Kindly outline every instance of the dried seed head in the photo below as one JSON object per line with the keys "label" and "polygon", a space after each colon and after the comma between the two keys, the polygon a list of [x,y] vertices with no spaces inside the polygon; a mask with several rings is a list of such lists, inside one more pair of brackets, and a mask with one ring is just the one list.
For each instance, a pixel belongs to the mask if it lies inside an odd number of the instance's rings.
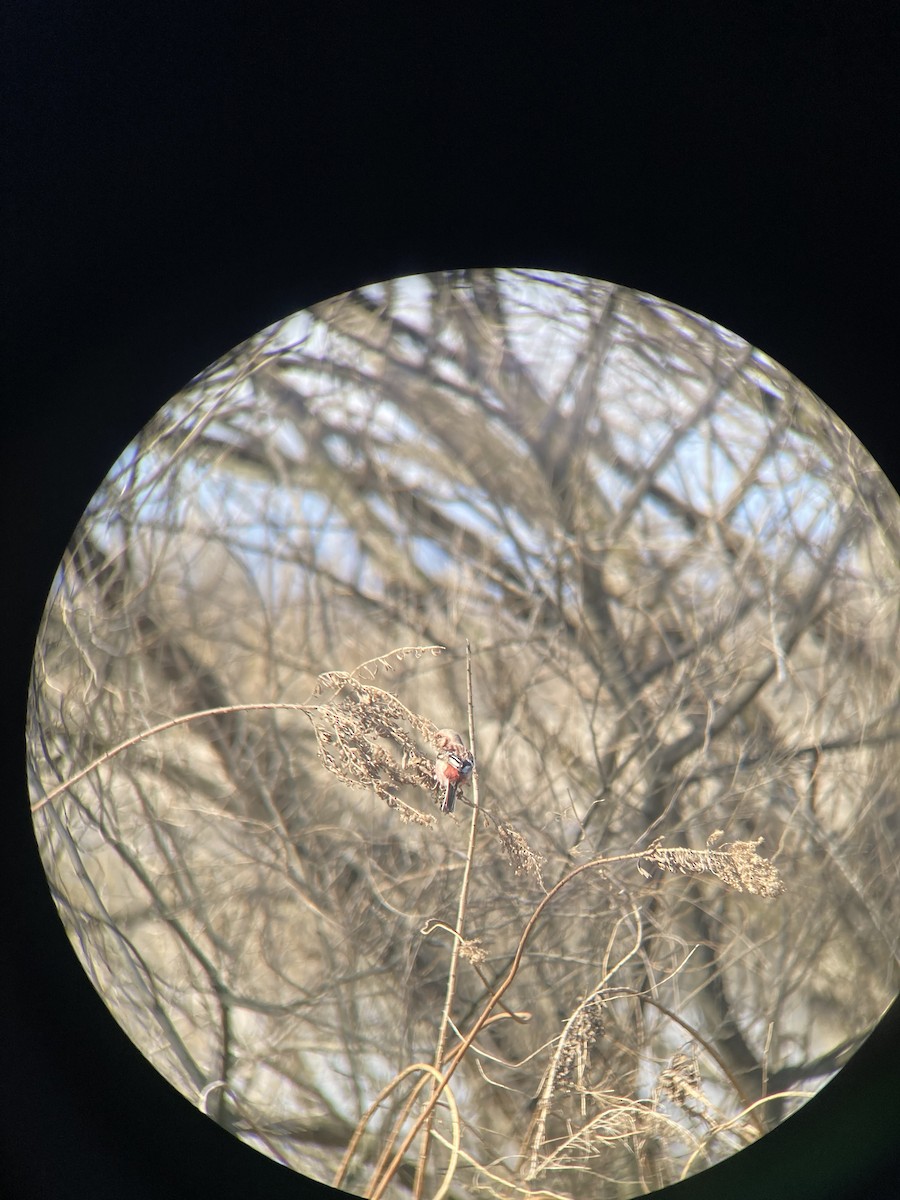
{"label": "dried seed head", "polygon": [[473,939],[463,940],[460,946],[460,955],[467,960],[475,964],[480,964],[486,961],[487,953],[478,937]]}
{"label": "dried seed head", "polygon": [[659,1075],[656,1092],[666,1096],[675,1104],[696,1115],[702,1115],[708,1105],[702,1091],[702,1084],[695,1047],[691,1046],[690,1053],[680,1050],[674,1055],[669,1064]]}
{"label": "dried seed head", "polygon": [[306,710],[316,736],[319,756],[325,767],[347,786],[372,791],[409,821],[432,826],[434,818],[421,813],[399,799],[397,793],[405,785],[429,791],[437,797],[433,758],[421,752],[419,746],[437,747],[439,739],[451,731],[441,731],[431,721],[406,707],[396,696],[360,677],[374,678],[378,668],[393,670],[392,661],[410,654],[418,658],[427,653],[440,653],[441,647],[406,647],[363,664],[352,672],[328,671],[319,675],[314,695],[322,698],[322,702]]}
{"label": "dried seed head", "polygon": [[753,841],[740,841],[729,844],[718,850],[699,850],[663,847],[657,842],[650,846],[642,859],[655,863],[661,870],[688,875],[707,873],[714,875],[730,889],[770,898],[784,893],[784,884],[778,871],[770,861],[758,855],[757,848],[764,839],[760,837]]}
{"label": "dried seed head", "polygon": [[529,873],[540,883],[541,879],[540,867],[544,859],[532,851],[524,837],[515,830],[510,824],[503,822],[498,822],[495,827],[504,851],[516,874]]}

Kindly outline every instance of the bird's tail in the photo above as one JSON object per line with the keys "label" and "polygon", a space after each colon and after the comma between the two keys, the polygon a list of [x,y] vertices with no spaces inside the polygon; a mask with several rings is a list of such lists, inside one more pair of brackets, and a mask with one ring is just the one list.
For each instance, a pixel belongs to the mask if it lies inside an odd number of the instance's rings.
{"label": "bird's tail", "polygon": [[441,806],[442,812],[451,813],[454,811],[457,787],[457,783],[447,780],[444,798]]}

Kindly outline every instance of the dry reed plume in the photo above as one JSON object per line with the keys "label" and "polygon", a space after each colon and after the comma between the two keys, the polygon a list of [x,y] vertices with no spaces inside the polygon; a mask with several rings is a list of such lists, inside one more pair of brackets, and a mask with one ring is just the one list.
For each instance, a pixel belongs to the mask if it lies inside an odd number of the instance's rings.
{"label": "dry reed plume", "polygon": [[[767,897],[776,897],[784,892],[784,884],[777,870],[770,861],[761,857],[756,849],[764,840],[761,836],[753,841],[738,841],[728,844],[720,850],[712,849],[721,840],[722,830],[717,830],[707,838],[707,848],[703,850],[662,847],[660,838],[640,857],[657,865],[661,870],[686,875],[712,874],[731,890]],[[639,865],[643,873],[649,876],[649,872]]]}

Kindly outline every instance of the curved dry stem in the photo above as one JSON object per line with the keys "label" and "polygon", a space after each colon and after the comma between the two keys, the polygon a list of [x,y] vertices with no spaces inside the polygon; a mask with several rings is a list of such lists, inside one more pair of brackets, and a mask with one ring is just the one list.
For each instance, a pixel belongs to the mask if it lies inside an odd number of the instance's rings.
{"label": "curved dry stem", "polygon": [[518,972],[526,946],[542,914],[552,900],[571,882],[586,871],[621,861],[633,861],[643,856],[639,852],[593,859],[574,868],[553,886],[541,900],[529,919],[521,935],[508,972],[486,1004],[470,1031],[453,1053],[441,1077],[441,1082],[430,1097],[418,1119],[407,1133],[383,1175],[373,1183],[369,1193],[369,1200],[379,1200],[397,1169],[412,1142],[431,1115],[442,1092],[476,1038],[488,1021],[494,1008],[513,982]]}
{"label": "curved dry stem", "polygon": [[[509,1192],[527,1197],[531,1200],[572,1200],[569,1196],[544,1188],[535,1188],[518,1184],[514,1180],[505,1178],[492,1171],[461,1149],[458,1156],[482,1176],[499,1187]],[[449,1147],[451,1143],[439,1133],[435,1132],[433,1136],[439,1142]]]}
{"label": "curved dry stem", "polygon": [[[440,1073],[432,1064],[420,1062],[409,1065],[398,1073],[377,1095],[359,1121],[352,1135],[333,1180],[333,1187],[340,1187],[356,1148],[370,1120],[382,1103],[409,1074],[422,1071],[423,1077],[417,1082],[403,1112],[408,1112],[410,1104],[423,1085],[427,1076],[432,1073],[440,1079]],[[400,1121],[404,1119],[405,1114],[401,1113]],[[392,1139],[388,1139],[389,1146]]]}
{"label": "curved dry stem", "polygon": [[[808,1091],[791,1090],[771,1094],[760,1098],[749,1105],[734,1117],[711,1130],[710,1137],[730,1128],[753,1113],[755,1125],[758,1123],[753,1110],[775,1100],[796,1098],[809,1099],[816,1093]],[[684,1181],[692,1172],[692,1166],[696,1159],[706,1148],[709,1138],[705,1138],[703,1142],[691,1153],[681,1173],[680,1179]]]}
{"label": "curved dry stem", "polygon": [[52,789],[40,800],[31,805],[31,811],[36,812],[98,768],[131,747],[175,727],[207,718],[242,712],[283,710],[309,713],[315,706],[284,702],[265,702],[221,706],[193,712],[173,718],[135,734],[102,754],[73,775]]}
{"label": "curved dry stem", "polygon": [[455,1173],[460,1151],[461,1139],[461,1128],[458,1109],[452,1090],[448,1088],[446,1092],[446,1096],[450,1113],[452,1136],[450,1147],[450,1157],[439,1187],[435,1193],[434,1200],[441,1200],[448,1192]]}
{"label": "curved dry stem", "polygon": [[388,672],[395,670],[393,660],[399,661],[411,655],[418,659],[428,654],[436,657],[446,650],[446,646],[436,645],[406,646],[396,648],[384,654],[365,661],[357,666],[348,676],[352,679],[356,679],[362,672],[366,672],[373,679],[377,673],[378,667],[382,667]]}

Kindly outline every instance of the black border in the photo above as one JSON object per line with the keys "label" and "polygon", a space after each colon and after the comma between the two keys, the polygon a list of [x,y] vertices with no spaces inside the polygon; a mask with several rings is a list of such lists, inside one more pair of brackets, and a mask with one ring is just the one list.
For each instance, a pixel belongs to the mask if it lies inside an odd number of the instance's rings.
{"label": "black border", "polygon": [[[698,310],[758,345],[799,376],[848,421],[897,485],[896,376],[898,255],[893,230],[898,203],[894,78],[900,40],[894,4],[821,3],[678,6],[645,2],[595,16],[486,14],[480,7],[385,12],[383,6],[299,5],[290,17],[272,5],[155,6],[149,13],[103,4],[33,4],[5,16],[5,108],[12,118],[4,240],[5,492],[4,680],[9,709],[3,854],[5,1080],[0,1092],[0,1172],[16,1197],[292,1196],[318,1190],[226,1136],[165,1084],[114,1025],[74,959],[47,893],[26,814],[21,749],[23,702],[34,637],[53,572],[78,516],[119,450],[168,397],[219,354],[279,316],[362,283],[417,271],[476,265],[519,265],[569,270],[630,285]],[[900,1194],[896,1108],[898,1017],[894,1011],[837,1080],[784,1127],[728,1163],[672,1191],[679,1196],[833,1197]]]}

